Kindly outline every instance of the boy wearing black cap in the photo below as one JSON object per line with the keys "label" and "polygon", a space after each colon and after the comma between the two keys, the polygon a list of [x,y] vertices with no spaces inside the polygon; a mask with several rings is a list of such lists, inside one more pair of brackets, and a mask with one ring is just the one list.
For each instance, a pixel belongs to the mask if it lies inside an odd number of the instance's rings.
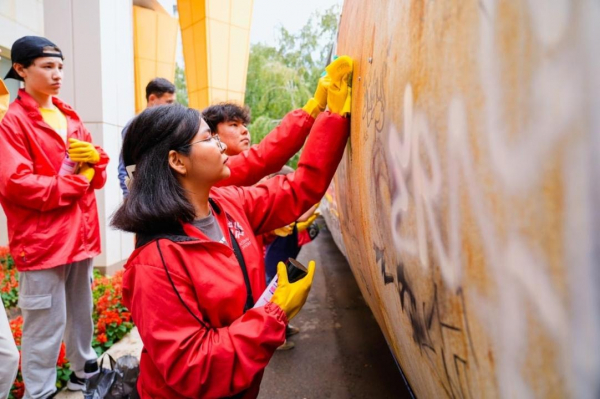
{"label": "boy wearing black cap", "polygon": [[19,306],[23,315],[22,357],[21,366],[26,389],[24,398],[48,398],[56,392],[56,363],[63,334],[72,371],[68,387],[74,390],[83,389],[85,378],[97,371],[96,356],[91,344],[93,334],[91,281],[93,257],[100,253],[99,221],[94,191],[105,185],[108,157],[100,147],[91,144],[91,136],[73,109],[57,98],[62,82],[63,57],[60,48],[46,38],[27,36],[15,41],[11,51],[13,67],[5,77],[24,81],[25,87],[19,90],[17,99],[11,104],[0,127],[0,153],[4,154],[0,168],[0,201],[7,218],[10,251],[20,274]]}

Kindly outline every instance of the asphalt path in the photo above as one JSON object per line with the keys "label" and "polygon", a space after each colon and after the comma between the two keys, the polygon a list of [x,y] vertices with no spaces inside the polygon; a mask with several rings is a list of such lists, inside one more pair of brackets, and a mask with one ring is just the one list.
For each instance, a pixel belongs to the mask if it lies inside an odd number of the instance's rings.
{"label": "asphalt path", "polygon": [[322,230],[314,241],[303,248],[298,258],[305,266],[312,258],[318,263],[310,295],[303,309],[291,323],[302,330],[290,339],[297,345],[292,350],[276,352],[265,371],[259,398],[266,399],[369,398],[411,398],[403,379],[377,323],[361,294],[347,261],[339,251],[326,228]]}

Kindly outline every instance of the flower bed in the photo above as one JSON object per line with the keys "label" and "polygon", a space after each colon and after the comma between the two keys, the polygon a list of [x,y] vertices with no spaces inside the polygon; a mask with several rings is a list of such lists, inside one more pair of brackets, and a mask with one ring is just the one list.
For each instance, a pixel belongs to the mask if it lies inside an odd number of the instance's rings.
{"label": "flower bed", "polygon": [[122,296],[122,283],[123,271],[118,271],[113,277],[106,277],[101,275],[95,270],[92,286],[93,292],[94,310],[93,317],[95,328],[95,332],[92,345],[98,355],[102,353],[118,341],[132,329],[131,315],[127,308],[121,304]]}
{"label": "flower bed", "polygon": [[16,306],[18,298],[18,274],[14,264],[13,260],[8,251],[8,248],[4,247],[0,247],[0,294],[5,308],[8,309]]}
{"label": "flower bed", "polygon": [[[100,355],[132,329],[133,325],[129,311],[122,304],[122,271],[118,272],[112,277],[104,277],[94,270],[94,277],[92,285],[94,309],[93,318],[95,329],[92,345],[97,354]],[[0,246],[0,295],[9,315],[16,312],[9,310],[15,307],[18,299],[18,273],[14,267],[14,263],[6,248]],[[69,369],[70,365],[66,356],[65,344],[62,343],[57,362],[57,380],[56,385],[59,390],[65,386],[71,373]],[[20,352],[23,318],[19,316],[10,321],[11,331]],[[24,391],[24,385],[20,369],[10,394],[8,398],[22,398]]]}

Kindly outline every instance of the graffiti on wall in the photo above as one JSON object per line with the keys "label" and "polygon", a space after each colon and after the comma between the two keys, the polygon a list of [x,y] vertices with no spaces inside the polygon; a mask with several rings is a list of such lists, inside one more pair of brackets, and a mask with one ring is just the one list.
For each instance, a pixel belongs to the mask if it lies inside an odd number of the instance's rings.
{"label": "graffiti on wall", "polygon": [[[599,391],[600,359],[599,351],[600,321],[597,262],[593,258],[599,231],[593,223],[594,165],[595,121],[589,114],[598,104],[598,78],[589,75],[599,60],[587,55],[592,45],[591,33],[600,25],[599,4],[556,0],[542,4],[535,0],[507,4],[492,0],[478,1],[472,46],[476,48],[467,90],[449,82],[452,76],[429,76],[437,89],[427,89],[420,78],[389,69],[395,49],[389,45],[352,46],[347,38],[341,40],[362,67],[355,76],[355,99],[353,130],[353,152],[345,157],[335,189],[354,195],[337,198],[347,217],[337,223],[353,270],[398,359],[417,394],[440,394],[454,398],[480,397],[482,391],[493,397],[596,397]],[[347,0],[343,16],[351,23],[361,7]],[[360,226],[371,226],[361,235],[352,216],[360,216]],[[515,17],[526,14],[526,21],[515,27]],[[346,177],[363,173],[369,176],[363,180]],[[532,43],[536,43],[535,57],[528,57]],[[403,30],[388,20],[388,30]],[[347,205],[345,197],[361,202]],[[409,15],[413,11],[394,5]]]}

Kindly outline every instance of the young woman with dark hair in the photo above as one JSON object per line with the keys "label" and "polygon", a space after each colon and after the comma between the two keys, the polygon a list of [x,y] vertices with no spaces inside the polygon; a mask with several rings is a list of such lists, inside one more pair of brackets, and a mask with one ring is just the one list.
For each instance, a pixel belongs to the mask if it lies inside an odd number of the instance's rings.
{"label": "young woman with dark hair", "polygon": [[132,176],[129,195],[113,217],[112,226],[137,234],[137,247],[125,266],[123,293],[125,304],[130,309],[144,344],[138,390],[142,398],[257,398],[263,371],[275,350],[285,340],[285,326],[298,312],[306,300],[314,274],[315,263],[310,261],[307,277],[289,284],[283,263],[278,268],[279,284],[270,303],[254,308],[254,304],[265,288],[262,248],[257,245],[256,235],[289,224],[323,197],[342,156],[349,131],[347,115],[350,96],[347,80],[351,69],[351,59],[347,73],[328,87],[327,102],[330,110],[320,114],[313,127],[295,173],[276,177],[252,187],[214,187],[230,175],[224,146],[196,111],[178,106],[162,106],[146,109],[131,124],[123,146],[123,158]]}
{"label": "young woman with dark hair", "polygon": [[[145,111],[138,117],[134,118],[129,126],[131,131],[135,131],[140,136],[124,142],[122,152],[125,165],[136,165],[136,171],[142,171],[144,177],[131,180],[130,189],[135,190],[136,195],[126,199],[125,204],[113,215],[112,224],[120,229],[141,234],[149,234],[170,231],[181,222],[192,222],[195,217],[195,208],[186,198],[186,193],[170,166],[167,157],[171,149],[177,149],[181,155],[189,156],[193,146],[189,144],[199,131],[201,119],[197,111],[180,106],[161,105]],[[210,132],[206,134],[210,137]]]}

